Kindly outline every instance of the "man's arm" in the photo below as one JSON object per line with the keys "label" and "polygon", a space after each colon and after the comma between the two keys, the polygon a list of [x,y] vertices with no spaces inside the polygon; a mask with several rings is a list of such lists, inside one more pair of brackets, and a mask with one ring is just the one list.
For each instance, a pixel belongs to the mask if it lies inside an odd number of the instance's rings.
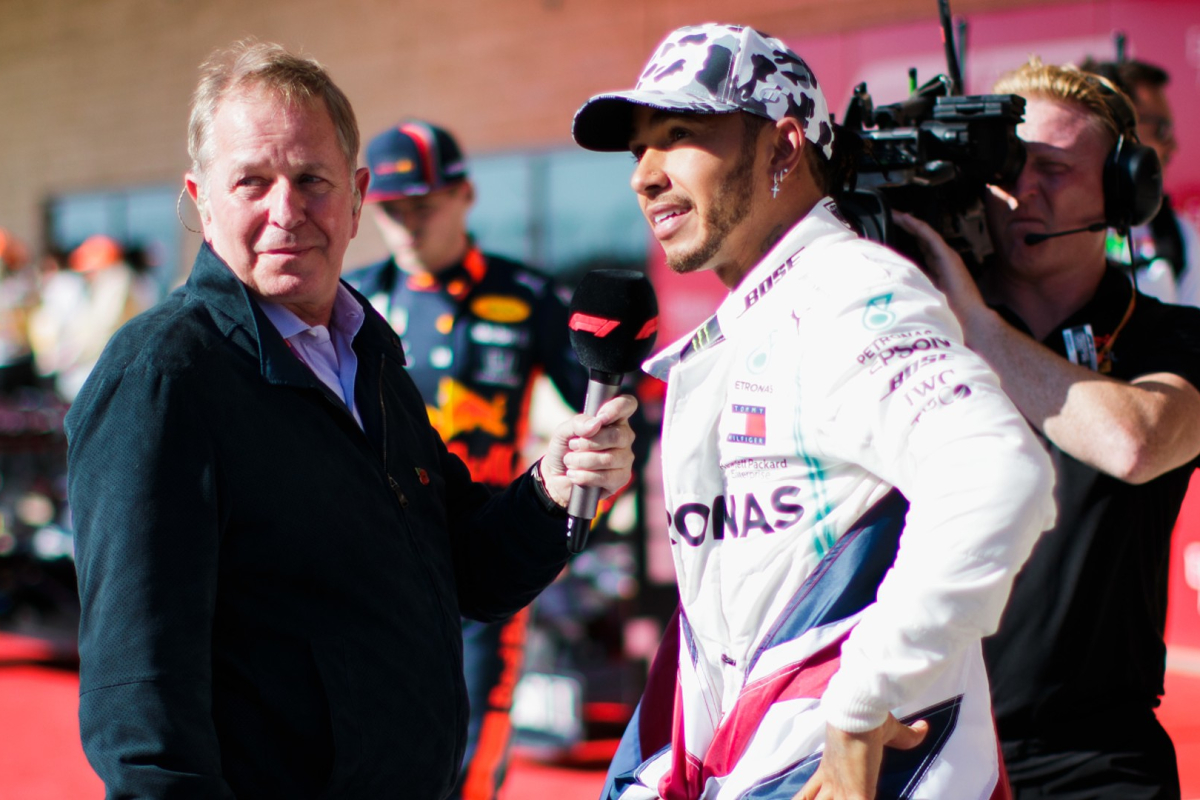
{"label": "man's arm", "polygon": [[1144,483],[1195,458],[1200,452],[1200,392],[1182,377],[1169,373],[1149,374],[1128,382],[1111,378],[1072,363],[1007,324],[998,314],[987,307],[960,257],[925,223],[910,216],[896,214],[897,223],[917,237],[936,283],[945,293],[964,330],[967,345],[979,352],[1000,377],[1003,387],[1027,419],[1063,451],[1105,473],[1129,483]]}
{"label": "man's arm", "polygon": [[[455,549],[454,564],[463,615],[482,620],[498,620],[524,606],[554,579],[567,560],[565,512],[546,508],[530,470],[522,474],[502,493],[477,504],[482,485],[471,483],[465,467],[451,454],[446,469],[451,531]],[[601,406],[595,418],[579,414],[556,427],[546,453],[536,466],[546,495],[557,509],[566,509],[573,485],[599,487],[601,497],[614,493],[629,481],[634,437],[627,421],[638,405],[632,397],[622,395]]]}
{"label": "man's arm", "polygon": [[840,664],[820,702],[827,725],[827,744],[822,763],[800,798],[871,797],[884,746],[909,748],[924,737],[922,726],[904,727],[892,716],[965,690],[948,666],[960,664],[997,625],[1013,580],[1039,535],[1053,522],[1053,473],[1046,452],[981,358],[962,345],[959,327],[932,285],[912,265],[901,266],[867,250],[860,261],[839,253],[839,283],[795,311],[798,340],[821,341],[822,347],[797,348],[806,361],[801,372],[811,411],[825,421],[808,430],[807,447],[821,463],[854,465],[904,493],[910,505],[894,562],[842,648]]}
{"label": "man's arm", "polygon": [[112,796],[133,798],[190,797],[233,798],[221,774],[220,753],[211,712],[211,633],[217,584],[218,522],[213,459],[201,427],[203,415],[190,401],[191,392],[159,374],[136,365],[102,380],[96,375],[77,400],[68,419],[70,500],[76,528],[78,582],[80,590],[80,725],[85,753]]}

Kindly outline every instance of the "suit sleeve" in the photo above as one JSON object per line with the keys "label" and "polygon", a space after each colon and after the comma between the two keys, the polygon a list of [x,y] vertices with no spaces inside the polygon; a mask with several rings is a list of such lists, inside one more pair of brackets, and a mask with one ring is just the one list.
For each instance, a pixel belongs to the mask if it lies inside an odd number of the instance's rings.
{"label": "suit sleeve", "polygon": [[896,560],[879,587],[877,602],[868,608],[843,647],[841,664],[822,701],[830,724],[847,731],[865,731],[882,724],[888,712],[905,704],[932,683],[950,656],[971,647],[995,630],[1016,574],[1039,536],[1054,521],[1053,474],[1047,453],[982,359],[963,346],[960,329],[936,289],[914,268],[864,260],[844,267],[863,272],[859,280],[848,279],[841,285],[855,288],[816,298],[825,346],[816,350],[823,363],[803,374],[827,377],[828,385],[810,387],[810,393],[828,398],[821,447],[840,458],[862,465],[902,492],[911,504]]}
{"label": "suit sleeve", "polygon": [[201,415],[185,385],[135,362],[135,366],[103,378],[95,375],[68,415],[69,495],[76,528],[77,565],[81,604],[80,645],[80,720],[83,745],[89,761],[105,783],[110,798],[233,798],[233,793],[221,777],[220,754],[212,716],[211,633],[217,587],[220,520],[215,487],[214,460]]}
{"label": "suit sleeve", "polygon": [[538,499],[528,471],[524,472],[504,490],[488,497],[487,487],[471,481],[468,470],[456,456],[444,451],[443,472],[447,481],[448,515],[459,604],[462,616],[486,622],[502,620],[529,604],[556,577],[568,560],[565,533],[565,520],[547,513]]}

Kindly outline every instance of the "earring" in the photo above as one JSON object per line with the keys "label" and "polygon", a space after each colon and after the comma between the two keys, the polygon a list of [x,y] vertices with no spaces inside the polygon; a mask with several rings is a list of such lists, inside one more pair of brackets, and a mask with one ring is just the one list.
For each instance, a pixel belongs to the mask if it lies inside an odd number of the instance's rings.
{"label": "earring", "polygon": [[772,196],[773,200],[778,195],[780,184],[783,179],[786,175],[788,171],[787,169],[782,169],[773,174]]}
{"label": "earring", "polygon": [[176,210],[177,212],[177,217],[185,229],[193,233],[201,234],[201,231],[193,229],[185,222],[182,216],[181,205],[186,190],[186,186],[181,190],[177,200]]}

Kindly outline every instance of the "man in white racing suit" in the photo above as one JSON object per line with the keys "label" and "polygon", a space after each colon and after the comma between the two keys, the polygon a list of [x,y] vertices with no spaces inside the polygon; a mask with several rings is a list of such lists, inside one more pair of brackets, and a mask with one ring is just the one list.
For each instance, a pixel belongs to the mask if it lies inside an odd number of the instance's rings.
{"label": "man in white racing suit", "polygon": [[709,321],[647,362],[647,371],[668,381],[663,434],[664,487],[682,606],[651,671],[648,687],[608,775],[605,798],[1005,798],[979,640],[996,626],[1013,580],[1040,532],[1054,522],[1053,477],[1045,452],[984,362],[963,346],[960,327],[931,282],[909,261],[852,233],[827,195],[835,168],[834,134],[823,95],[806,64],[783,44],[748,28],[711,24],[675,30],[659,47],[633,90],[593,96],[575,115],[574,138],[585,149],[630,150],[637,161],[631,184],[673,271],[713,270],[731,292]]}

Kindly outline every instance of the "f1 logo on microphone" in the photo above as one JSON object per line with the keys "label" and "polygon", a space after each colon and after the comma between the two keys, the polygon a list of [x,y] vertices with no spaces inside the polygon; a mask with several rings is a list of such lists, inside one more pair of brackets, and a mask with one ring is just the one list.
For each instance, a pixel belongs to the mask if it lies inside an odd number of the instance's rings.
{"label": "f1 logo on microphone", "polygon": [[[588,332],[599,338],[604,338],[621,324],[620,320],[614,320],[587,314],[580,312],[575,312],[569,319],[568,326],[570,330]],[[646,322],[636,336],[635,340],[645,339],[657,331],[657,316]]]}
{"label": "f1 logo on microphone", "polygon": [[569,319],[568,326],[570,330],[588,332],[602,339],[619,326],[620,321],[590,315],[579,312],[575,312]]}

